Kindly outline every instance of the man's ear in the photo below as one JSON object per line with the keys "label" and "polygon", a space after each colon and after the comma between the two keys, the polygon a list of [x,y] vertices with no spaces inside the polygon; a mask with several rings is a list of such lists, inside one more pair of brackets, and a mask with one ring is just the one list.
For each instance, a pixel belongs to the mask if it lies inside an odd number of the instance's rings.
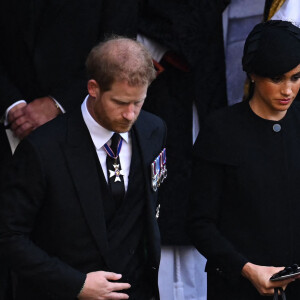
{"label": "man's ear", "polygon": [[98,84],[94,79],[90,79],[87,84],[87,88],[90,96],[94,98],[96,98],[97,94],[99,94],[100,90],[100,88]]}

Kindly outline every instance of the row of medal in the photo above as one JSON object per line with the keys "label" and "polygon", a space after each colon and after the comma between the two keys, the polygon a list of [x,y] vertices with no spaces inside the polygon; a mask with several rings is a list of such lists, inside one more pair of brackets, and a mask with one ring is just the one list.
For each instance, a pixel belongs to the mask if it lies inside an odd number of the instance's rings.
{"label": "row of medal", "polygon": [[164,148],[161,152],[155,159],[152,163],[151,166],[152,190],[157,191],[157,189],[167,176],[166,156],[166,148]]}

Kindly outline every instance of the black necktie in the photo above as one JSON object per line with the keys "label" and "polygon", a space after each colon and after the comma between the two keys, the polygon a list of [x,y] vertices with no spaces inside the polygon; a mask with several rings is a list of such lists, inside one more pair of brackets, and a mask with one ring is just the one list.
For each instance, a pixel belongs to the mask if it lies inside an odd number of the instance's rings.
{"label": "black necktie", "polygon": [[114,133],[111,139],[111,144],[110,148],[114,154],[112,158],[108,151],[106,161],[108,177],[108,181],[116,207],[119,207],[121,204],[125,194],[124,180],[120,162],[119,155],[120,149],[117,148],[121,148],[119,144],[121,141],[121,137],[118,133]]}

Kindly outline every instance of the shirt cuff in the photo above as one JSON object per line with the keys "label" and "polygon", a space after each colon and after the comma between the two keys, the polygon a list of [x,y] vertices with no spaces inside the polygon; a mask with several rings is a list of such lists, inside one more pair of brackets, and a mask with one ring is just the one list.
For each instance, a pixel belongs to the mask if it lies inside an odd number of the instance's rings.
{"label": "shirt cuff", "polygon": [[8,114],[11,109],[17,105],[21,103],[26,103],[24,104],[28,103],[24,100],[19,100],[15,102],[6,109],[4,117],[4,124],[5,126],[8,125],[8,119],[7,121]]}
{"label": "shirt cuff", "polygon": [[61,105],[53,96],[49,95],[49,96],[58,106],[62,113],[63,113],[67,112],[65,110]]}
{"label": "shirt cuff", "polygon": [[152,57],[155,61],[159,62],[167,51],[168,51],[168,48],[165,47],[153,40],[141,34],[138,34],[137,37],[137,41],[138,41],[145,46],[150,53]]}

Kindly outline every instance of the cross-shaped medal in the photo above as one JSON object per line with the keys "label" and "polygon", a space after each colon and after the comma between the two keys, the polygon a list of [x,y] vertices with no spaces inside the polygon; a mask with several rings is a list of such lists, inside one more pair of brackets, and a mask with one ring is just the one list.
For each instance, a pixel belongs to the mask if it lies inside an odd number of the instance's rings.
{"label": "cross-shaped medal", "polygon": [[113,164],[114,170],[115,171],[109,170],[109,176],[110,178],[114,176],[115,176],[115,178],[114,182],[120,181],[121,183],[120,175],[124,176],[124,174],[123,170],[119,168],[119,164]]}

